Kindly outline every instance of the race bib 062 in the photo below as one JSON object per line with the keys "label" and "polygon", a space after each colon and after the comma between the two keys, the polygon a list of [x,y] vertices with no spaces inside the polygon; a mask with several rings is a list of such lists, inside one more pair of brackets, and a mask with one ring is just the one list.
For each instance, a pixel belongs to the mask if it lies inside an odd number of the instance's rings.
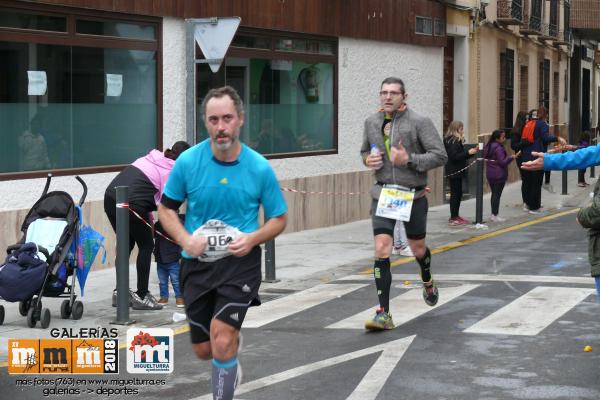
{"label": "race bib 062", "polygon": [[230,226],[219,220],[208,220],[207,222],[196,230],[192,235],[204,235],[207,239],[207,246],[205,251],[198,259],[199,261],[206,262],[212,262],[221,259],[230,255],[229,248],[229,243],[242,234],[237,228]]}

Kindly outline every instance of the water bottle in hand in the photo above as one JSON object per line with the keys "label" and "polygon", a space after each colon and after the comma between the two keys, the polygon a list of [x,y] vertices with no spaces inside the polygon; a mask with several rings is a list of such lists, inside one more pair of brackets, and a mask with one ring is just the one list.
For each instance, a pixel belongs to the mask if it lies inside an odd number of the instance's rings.
{"label": "water bottle in hand", "polygon": [[[376,144],[371,144],[371,148],[370,153],[372,156],[377,156],[381,155],[381,154]],[[382,160],[377,164],[370,167],[375,170],[376,170],[380,169],[383,165],[383,160]]]}

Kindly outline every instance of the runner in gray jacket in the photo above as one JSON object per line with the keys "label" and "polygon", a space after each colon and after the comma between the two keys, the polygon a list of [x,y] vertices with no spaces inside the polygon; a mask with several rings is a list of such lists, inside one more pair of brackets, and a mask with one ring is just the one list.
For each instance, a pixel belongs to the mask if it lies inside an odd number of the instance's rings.
{"label": "runner in gray jacket", "polygon": [[373,318],[365,322],[365,328],[369,330],[381,330],[394,328],[389,306],[389,295],[391,284],[390,257],[393,241],[393,232],[396,218],[377,216],[378,202],[384,185],[400,185],[390,189],[397,189],[414,194],[410,216],[405,223],[405,227],[410,246],[420,267],[424,287],[423,296],[426,303],[431,306],[437,303],[439,295],[430,271],[431,254],[425,243],[428,205],[425,190],[427,183],[427,171],[444,165],[447,160],[447,155],[441,138],[431,120],[412,111],[405,103],[407,97],[403,80],[389,76],[382,82],[380,92],[381,109],[365,121],[361,156],[365,165],[375,171],[374,175],[377,181],[371,191],[373,199],[371,210],[375,247],[374,275],[380,305]]}

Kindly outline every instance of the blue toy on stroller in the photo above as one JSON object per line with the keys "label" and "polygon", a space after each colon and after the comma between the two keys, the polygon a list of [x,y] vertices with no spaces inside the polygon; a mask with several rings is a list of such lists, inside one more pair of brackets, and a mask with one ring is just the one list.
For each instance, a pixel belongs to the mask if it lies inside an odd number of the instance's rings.
{"label": "blue toy on stroller", "polygon": [[[0,297],[9,302],[19,302],[19,313],[27,318],[27,325],[34,328],[38,320],[42,328],[48,328],[51,317],[49,308],[42,308],[42,297],[70,297],[62,302],[60,312],[63,319],[70,317],[75,320],[80,319],[83,313],[83,302],[76,300],[75,289],[75,272],[77,268],[76,246],[78,242],[81,215],[79,209],[84,203],[87,193],[87,186],[79,176],[75,176],[83,188],[83,193],[77,206],[71,196],[63,191],[48,191],[52,177],[49,173],[42,195],[30,210],[21,227],[23,237],[18,243],[7,248],[8,255],[4,264],[0,265]],[[4,306],[0,305],[0,326],[4,321],[5,311]],[[69,276],[72,276],[71,285],[67,282]]]}

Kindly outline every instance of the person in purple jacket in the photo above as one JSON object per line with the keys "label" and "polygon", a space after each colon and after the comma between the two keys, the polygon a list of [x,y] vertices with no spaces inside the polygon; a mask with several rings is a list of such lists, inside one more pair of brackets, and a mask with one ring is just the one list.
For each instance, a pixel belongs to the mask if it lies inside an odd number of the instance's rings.
{"label": "person in purple jacket", "polygon": [[490,219],[494,222],[502,222],[506,220],[498,216],[499,210],[500,198],[508,176],[508,165],[519,155],[517,154],[508,156],[505,149],[504,144],[506,137],[504,130],[494,130],[488,142],[484,148],[484,157],[487,161],[486,166],[486,176],[491,189],[491,208],[492,214]]}
{"label": "person in purple jacket", "polygon": [[[140,215],[145,221],[151,221],[151,212],[156,210],[169,175],[178,156],[190,147],[187,142],[178,141],[171,148],[164,151],[154,150],[136,160],[117,175],[107,187],[104,197],[104,209],[114,231],[116,232],[116,186],[128,186],[128,197],[129,209]],[[154,246],[152,229],[130,212],[129,217],[130,228],[129,235],[129,253],[137,244],[139,252],[136,261],[137,283],[137,292],[130,291],[130,306],[137,310],[157,310],[163,308],[148,290],[152,253]],[[116,289],[112,298],[112,305],[116,307]]]}

